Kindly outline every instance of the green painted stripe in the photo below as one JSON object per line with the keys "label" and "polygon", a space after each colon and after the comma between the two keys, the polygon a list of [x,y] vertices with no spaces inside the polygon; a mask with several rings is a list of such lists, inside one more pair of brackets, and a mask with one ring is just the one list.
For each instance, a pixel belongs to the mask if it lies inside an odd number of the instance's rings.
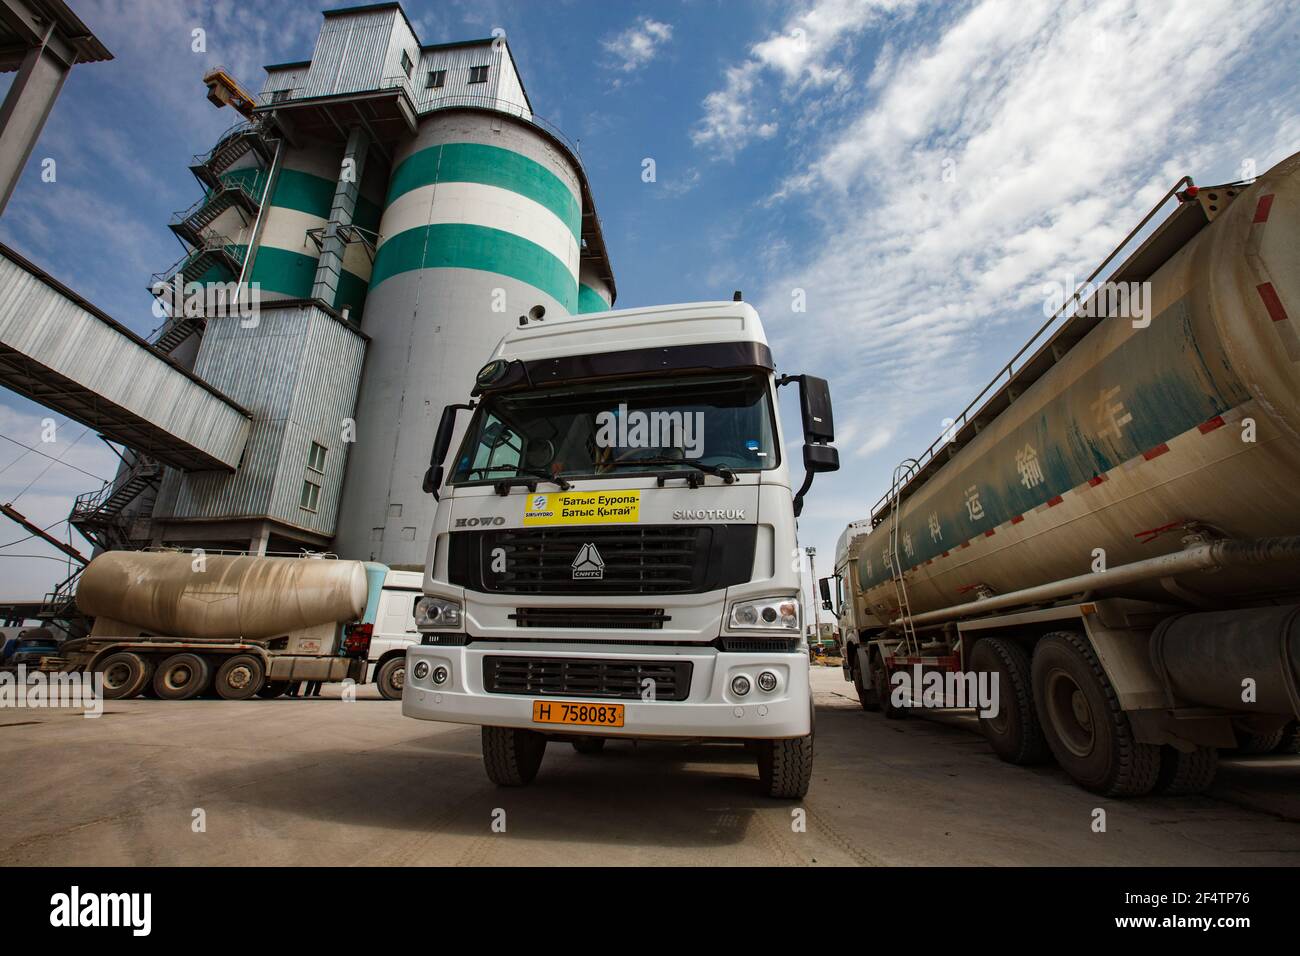
{"label": "green painted stripe", "polygon": [[347,270],[342,270],[340,276],[334,304],[335,308],[341,311],[345,306],[351,309],[350,317],[353,322],[360,322],[369,285],[366,280]]}
{"label": "green painted stripe", "polygon": [[578,295],[577,282],[564,263],[541,247],[512,233],[472,224],[446,223],[408,229],[391,237],[378,249],[370,283],[372,289],[388,278],[407,271],[435,268],[466,268],[492,272],[518,279],[550,295],[571,313],[576,309]]}
{"label": "green painted stripe", "polygon": [[267,245],[259,245],[249,281],[259,283],[262,291],[282,294],[294,298],[309,298],[317,265],[317,258]]}
{"label": "green painted stripe", "polygon": [[354,224],[372,233],[378,233],[383,210],[380,205],[362,196],[358,196],[353,217]]}
{"label": "green painted stripe", "polygon": [[271,205],[295,210],[328,219],[332,205],[335,186],[333,181],[311,174],[288,168],[281,168],[271,203]]}
{"label": "green painted stripe", "polygon": [[579,238],[581,226],[581,207],[571,191],[556,175],[534,160],[503,148],[471,143],[450,143],[418,151],[402,162],[393,173],[386,201],[386,207],[406,192],[439,182],[463,182],[494,186],[514,192],[538,203],[552,212]]}
{"label": "green painted stripe", "polygon": [[610,305],[592,288],[584,284],[580,284],[578,291],[578,306],[577,310],[578,314],[605,311],[610,310]]}

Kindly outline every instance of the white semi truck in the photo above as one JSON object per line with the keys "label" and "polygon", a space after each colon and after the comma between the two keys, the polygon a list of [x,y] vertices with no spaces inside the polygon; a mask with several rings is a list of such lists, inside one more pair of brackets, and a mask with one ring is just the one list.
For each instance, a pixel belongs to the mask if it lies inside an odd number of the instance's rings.
{"label": "white semi truck", "polygon": [[[424,490],[440,497],[416,619],[422,642],[408,649],[402,712],[409,717],[480,725],[486,774],[498,785],[522,786],[534,779],[549,741],[569,742],[581,753],[598,753],[608,738],[730,741],[748,744],[756,755],[762,787],[773,798],[798,798],[808,791],[813,757],[813,718],[799,584],[796,517],[815,473],[838,468],[827,385],[814,376],[777,376],[761,323],[752,306],[737,301],[663,306],[556,319],[524,317],[477,374],[472,401],[443,410]],[[776,394],[787,383],[799,386],[804,433],[802,486],[793,489]],[[472,411],[453,457],[446,462],[460,411]]]}

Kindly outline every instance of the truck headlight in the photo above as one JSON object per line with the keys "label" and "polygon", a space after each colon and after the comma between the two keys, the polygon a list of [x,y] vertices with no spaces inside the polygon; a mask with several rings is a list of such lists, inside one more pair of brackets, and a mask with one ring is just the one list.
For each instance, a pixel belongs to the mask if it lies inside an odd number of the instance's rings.
{"label": "truck headlight", "polygon": [[729,617],[729,627],[733,629],[749,630],[753,629],[791,631],[798,632],[800,628],[800,606],[797,598],[788,597],[755,600],[735,603],[731,607]]}
{"label": "truck headlight", "polygon": [[459,629],[462,622],[462,608],[459,602],[451,601],[440,598],[426,596],[416,602],[414,615],[417,630],[424,631]]}

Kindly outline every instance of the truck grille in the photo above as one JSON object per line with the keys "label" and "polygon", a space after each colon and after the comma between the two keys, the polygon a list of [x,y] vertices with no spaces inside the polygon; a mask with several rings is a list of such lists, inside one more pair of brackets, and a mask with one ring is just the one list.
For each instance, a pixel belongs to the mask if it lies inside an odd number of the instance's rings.
{"label": "truck grille", "polygon": [[641,699],[644,680],[653,680],[654,700],[684,700],[689,694],[693,663],[689,661],[668,662],[590,659],[534,658],[510,656],[486,656],[483,662],[483,686],[488,693],[545,696],[572,696],[590,698]]}
{"label": "truck grille", "polygon": [[[697,593],[723,588],[750,580],[757,534],[755,525],[646,526],[527,528],[451,533],[449,551],[449,576],[452,582],[477,591],[513,594],[619,595]],[[584,573],[577,566],[586,546],[594,548],[600,559],[599,575]]]}
{"label": "truck grille", "polygon": [[662,629],[664,622],[672,619],[662,609],[640,608],[539,607],[521,607],[508,617],[520,628],[591,628],[614,629]]}

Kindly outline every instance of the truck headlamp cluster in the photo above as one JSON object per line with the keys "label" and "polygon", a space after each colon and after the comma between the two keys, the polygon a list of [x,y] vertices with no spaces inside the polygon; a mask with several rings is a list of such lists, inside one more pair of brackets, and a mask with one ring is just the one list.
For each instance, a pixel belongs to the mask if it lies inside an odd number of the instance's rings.
{"label": "truck headlamp cluster", "polygon": [[798,599],[791,597],[761,599],[753,601],[737,602],[731,606],[728,628],[740,630],[773,630],[798,632],[800,627],[800,608]]}
{"label": "truck headlamp cluster", "polygon": [[459,629],[462,623],[462,609],[460,603],[439,598],[425,596],[416,602],[414,614],[417,630],[424,631]]}

